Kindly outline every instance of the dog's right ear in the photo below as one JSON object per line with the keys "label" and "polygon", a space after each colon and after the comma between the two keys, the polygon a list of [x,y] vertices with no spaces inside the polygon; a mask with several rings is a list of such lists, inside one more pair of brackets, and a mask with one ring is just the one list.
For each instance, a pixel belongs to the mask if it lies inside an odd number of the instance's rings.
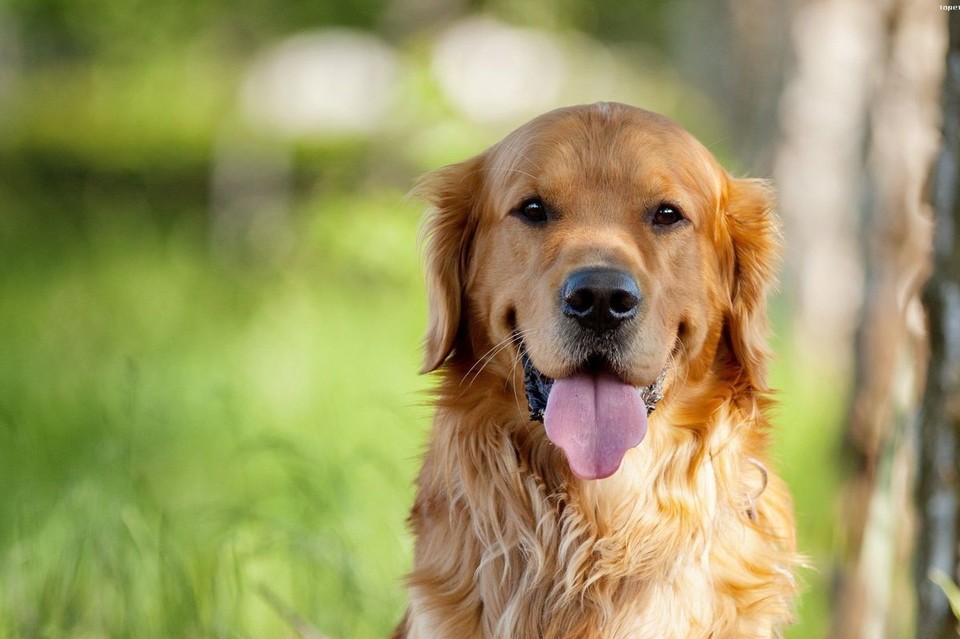
{"label": "dog's right ear", "polygon": [[470,255],[470,249],[476,227],[477,211],[482,183],[483,155],[441,168],[422,177],[413,192],[431,203],[432,209],[427,215],[421,236],[421,244],[424,248],[429,312],[429,325],[424,340],[424,359],[421,373],[428,373],[438,368],[453,351],[460,328],[463,299],[463,286]]}

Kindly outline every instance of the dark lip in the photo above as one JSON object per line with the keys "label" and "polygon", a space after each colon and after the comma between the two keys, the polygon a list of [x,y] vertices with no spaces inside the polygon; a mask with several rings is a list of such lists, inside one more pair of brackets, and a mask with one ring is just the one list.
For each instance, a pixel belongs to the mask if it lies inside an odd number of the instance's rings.
{"label": "dark lip", "polygon": [[524,373],[524,384],[531,421],[542,421],[548,398],[554,380],[542,374],[532,363],[522,343],[521,342],[520,351]]}
{"label": "dark lip", "polygon": [[[524,384],[528,405],[531,420],[542,422],[548,399],[554,380],[540,372],[533,364],[522,341],[519,347],[524,373]],[[647,414],[652,413],[663,396],[663,384],[667,370],[666,366],[656,380],[651,384],[639,389],[647,409]],[[589,356],[575,369],[575,373],[583,373],[598,374],[604,372],[618,376],[605,357],[601,354],[594,354]]]}

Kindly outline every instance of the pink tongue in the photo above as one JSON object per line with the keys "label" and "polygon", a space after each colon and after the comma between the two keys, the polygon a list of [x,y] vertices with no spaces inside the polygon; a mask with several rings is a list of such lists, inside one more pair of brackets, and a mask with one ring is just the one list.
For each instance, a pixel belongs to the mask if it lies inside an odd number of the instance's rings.
{"label": "pink tongue", "polygon": [[549,393],[544,415],[544,423],[548,438],[564,451],[572,471],[582,479],[601,479],[611,475],[617,471],[627,450],[638,445],[644,437],[647,429],[647,411],[638,389],[608,374],[593,375],[581,374],[572,377],[555,380]]}

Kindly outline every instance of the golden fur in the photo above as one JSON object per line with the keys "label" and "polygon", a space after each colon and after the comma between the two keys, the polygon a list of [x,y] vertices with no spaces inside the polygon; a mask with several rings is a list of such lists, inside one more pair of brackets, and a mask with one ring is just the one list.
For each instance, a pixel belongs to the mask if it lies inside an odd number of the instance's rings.
{"label": "golden fur", "polygon": [[[481,155],[427,175],[418,189],[434,206],[427,223],[427,269],[431,317],[425,345],[425,372],[440,368],[435,420],[409,521],[417,540],[408,609],[393,637],[410,639],[709,638],[773,638],[791,620],[797,562],[791,501],[785,486],[767,465],[766,298],[779,250],[770,188],[762,181],[731,178],[692,136],[663,116],[615,103],[557,110],[533,120]],[[575,365],[558,342],[556,291],[566,272],[586,264],[615,264],[633,273],[643,290],[645,310],[631,334],[619,375],[634,386],[648,385],[666,365],[665,396],[650,418],[647,439],[627,453],[618,472],[603,480],[585,481],[573,476],[561,451],[547,440],[542,423],[529,421],[518,354],[521,338],[538,370],[558,378]],[[538,229],[510,214],[531,193],[546,198],[561,214]],[[687,221],[674,232],[657,233],[644,213],[665,199],[680,206]]]}

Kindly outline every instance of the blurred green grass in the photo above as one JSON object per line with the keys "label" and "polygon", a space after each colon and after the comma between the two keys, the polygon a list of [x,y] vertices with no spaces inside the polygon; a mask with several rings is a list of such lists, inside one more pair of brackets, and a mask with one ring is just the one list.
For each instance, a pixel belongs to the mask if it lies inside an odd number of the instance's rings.
{"label": "blurred green grass", "polygon": [[[0,637],[279,637],[296,635],[260,592],[265,586],[290,608],[327,634],[342,638],[384,637],[403,611],[401,576],[410,562],[411,541],[404,528],[418,455],[430,416],[421,391],[430,381],[415,375],[425,308],[415,248],[418,209],[397,191],[314,197],[294,220],[293,245],[280,263],[214,259],[205,223],[197,219],[161,225],[155,218],[112,211],[69,225],[25,214],[5,216],[0,229],[0,502]],[[778,362],[774,378],[781,389],[776,459],[795,492],[802,547],[818,568],[803,575],[810,587],[791,638],[822,637],[828,616],[825,586],[833,534],[834,428],[840,398],[836,383],[796,370],[788,356]]]}
{"label": "blurred green grass", "polygon": [[410,545],[403,528],[419,444],[426,422],[416,374],[422,306],[415,252],[416,213],[392,192],[372,201],[329,201],[298,231],[305,240],[283,269],[255,268],[212,262],[197,225],[163,230],[143,217],[116,217],[88,223],[38,255],[34,248],[51,240],[39,220],[2,234],[0,276],[4,312],[0,314],[0,571],[0,635],[12,637],[67,636],[283,636],[291,632],[257,592],[262,584],[323,629],[339,637],[380,636],[400,615],[403,597],[397,579],[409,562]]}

